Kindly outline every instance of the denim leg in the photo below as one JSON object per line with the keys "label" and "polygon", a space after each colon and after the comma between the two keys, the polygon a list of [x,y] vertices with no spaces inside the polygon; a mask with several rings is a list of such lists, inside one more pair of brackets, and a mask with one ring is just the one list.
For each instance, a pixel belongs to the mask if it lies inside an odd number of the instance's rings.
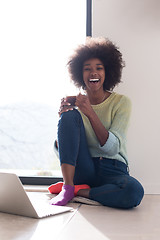
{"label": "denim leg", "polygon": [[94,185],[95,177],[95,169],[94,164],[89,152],[84,128],[83,121],[80,114],[77,110],[72,110],[74,111],[69,111],[62,114],[58,125],[58,143],[60,162],[61,164],[66,163],[76,167],[75,168],[74,184],[87,184],[91,186]]}
{"label": "denim leg", "polygon": [[115,160],[107,159],[102,160],[91,158],[88,148],[83,121],[80,114],[77,110],[72,110],[74,111],[69,111],[62,114],[58,126],[58,143],[60,160],[61,164],[66,163],[75,166],[74,184],[87,184],[91,186],[90,194],[89,198],[97,201],[106,206],[120,208],[131,208],[139,205],[143,197],[144,193],[143,188],[139,182],[128,174],[127,166],[119,161]]}
{"label": "denim leg", "polygon": [[127,209],[135,207],[140,204],[144,194],[144,191],[142,185],[134,178],[128,175],[126,165],[120,162],[118,164],[118,168],[115,164],[116,160],[110,160],[112,161],[105,160],[101,160],[98,175],[98,185],[100,186],[91,189],[90,194],[90,199],[100,202],[103,205],[110,207]]}

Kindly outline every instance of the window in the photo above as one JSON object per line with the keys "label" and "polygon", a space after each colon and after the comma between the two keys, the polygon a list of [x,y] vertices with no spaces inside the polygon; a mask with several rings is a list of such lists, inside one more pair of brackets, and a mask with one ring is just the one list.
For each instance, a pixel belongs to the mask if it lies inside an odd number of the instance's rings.
{"label": "window", "polygon": [[61,177],[59,162],[53,150],[53,144],[57,134],[58,110],[61,98],[66,95],[77,93],[77,89],[70,83],[66,67],[67,59],[77,44],[85,42],[86,33],[86,25],[87,27],[87,35],[91,35],[91,1],[79,0],[46,1],[30,0],[27,1],[15,0],[0,1],[0,30],[1,34],[0,43],[0,63],[1,67],[0,76],[1,81],[0,96],[0,167],[1,171],[8,171],[15,172],[24,179],[30,179],[37,181],[37,176],[40,184],[44,183],[44,179],[49,179],[48,176],[56,178]]}

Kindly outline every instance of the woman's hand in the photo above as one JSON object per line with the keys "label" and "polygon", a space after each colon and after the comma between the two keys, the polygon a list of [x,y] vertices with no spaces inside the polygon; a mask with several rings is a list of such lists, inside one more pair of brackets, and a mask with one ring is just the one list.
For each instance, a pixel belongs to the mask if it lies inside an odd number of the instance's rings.
{"label": "woman's hand", "polygon": [[73,110],[73,106],[68,102],[67,103],[66,98],[62,98],[61,101],[61,103],[58,113],[60,117],[62,113],[65,112],[70,111],[68,110]]}
{"label": "woman's hand", "polygon": [[[94,112],[89,100],[88,96],[84,95],[81,94],[81,93],[76,96],[75,106],[79,108],[82,113],[88,117],[92,115]],[[74,106],[70,103],[67,101],[67,97],[61,99],[61,103],[60,108],[58,114],[59,112],[59,117],[63,112],[67,112],[67,111],[75,109],[74,108]]]}
{"label": "woman's hand", "polygon": [[93,113],[93,109],[90,103],[88,96],[84,95],[83,95],[80,93],[76,98],[76,100],[75,105],[79,108],[82,113],[88,117]]}

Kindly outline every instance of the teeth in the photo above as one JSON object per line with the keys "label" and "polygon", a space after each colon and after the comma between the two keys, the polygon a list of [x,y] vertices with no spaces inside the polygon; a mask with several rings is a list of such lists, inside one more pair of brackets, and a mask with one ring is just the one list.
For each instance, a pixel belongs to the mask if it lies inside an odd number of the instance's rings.
{"label": "teeth", "polygon": [[90,83],[91,82],[99,81],[99,79],[89,79]]}

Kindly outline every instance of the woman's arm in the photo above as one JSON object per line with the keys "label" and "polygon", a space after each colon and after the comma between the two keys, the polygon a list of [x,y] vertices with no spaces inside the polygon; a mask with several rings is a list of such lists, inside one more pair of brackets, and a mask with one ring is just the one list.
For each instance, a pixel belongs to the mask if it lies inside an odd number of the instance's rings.
{"label": "woman's arm", "polygon": [[92,107],[87,101],[90,101],[86,98],[85,98],[79,102],[77,100],[77,105],[82,113],[87,117],[93,129],[99,143],[102,151],[106,152],[109,156],[112,156],[118,154],[123,144],[126,140],[126,137],[131,110],[131,104],[130,100],[126,97],[125,96],[121,97],[117,99],[114,105],[114,108],[112,112],[113,117],[112,122],[109,128],[106,129],[94,111]]}
{"label": "woman's arm", "polygon": [[101,146],[103,146],[106,142],[109,136],[109,133],[103,125],[99,119],[97,115],[94,111],[89,101],[88,97],[80,94],[77,96],[76,105],[84,115],[86,115],[89,120],[97,138]]}
{"label": "woman's arm", "polygon": [[109,133],[99,119],[96,113],[94,111],[88,115],[88,118],[94,131],[97,138],[101,146],[102,146],[107,142],[109,135]]}

